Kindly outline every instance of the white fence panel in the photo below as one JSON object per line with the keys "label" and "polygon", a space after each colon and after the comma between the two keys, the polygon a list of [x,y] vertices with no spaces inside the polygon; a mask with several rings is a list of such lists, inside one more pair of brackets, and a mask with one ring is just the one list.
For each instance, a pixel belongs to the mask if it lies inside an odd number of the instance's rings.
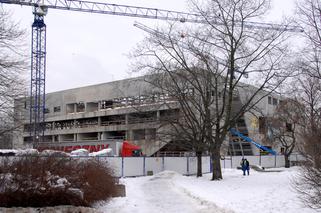
{"label": "white fence panel", "polygon": [[302,155],[297,155],[297,161],[305,161],[307,159]]}
{"label": "white fence panel", "polygon": [[305,161],[306,158],[302,155],[300,154],[296,154],[298,155],[291,155],[290,158],[291,161]]}
{"label": "white fence panel", "polygon": [[281,167],[285,166],[285,160],[283,155],[279,155],[277,156],[276,157],[276,167]]}
{"label": "white fence panel", "polygon": [[144,158],[142,157],[124,157],[123,160],[123,176],[127,177],[134,176],[143,176],[144,174]]}
{"label": "white fence panel", "polygon": [[[259,156],[246,156],[243,158],[245,158],[249,161],[250,165],[260,165],[260,161]],[[241,163],[241,159],[238,163],[238,166],[242,166],[239,164]]]}
{"label": "white fence panel", "polygon": [[261,166],[263,167],[270,168],[275,167],[275,156],[261,156]]}
{"label": "white fence panel", "polygon": [[231,167],[232,165],[232,157],[225,157],[225,158],[221,160],[221,168],[233,168]]}
{"label": "white fence panel", "polygon": [[236,168],[240,166],[240,163],[243,157],[241,156],[233,156],[232,159],[232,168]]}
{"label": "white fence panel", "polygon": [[146,176],[147,172],[148,171],[152,171],[154,175],[155,174],[158,173],[162,171],[163,171],[164,167],[164,159],[161,157],[146,157],[145,160],[145,168],[146,166],[145,173]]}
{"label": "white fence panel", "polygon": [[[186,157],[186,160],[188,160],[188,167],[186,172],[188,175],[192,175],[197,174],[197,157]],[[202,160],[202,168],[203,166],[203,158]]]}
{"label": "white fence panel", "polygon": [[187,158],[185,157],[165,157],[164,160],[164,170],[168,170],[175,171],[181,174],[187,174]]}
{"label": "white fence panel", "polygon": [[210,162],[211,164],[210,157],[211,156],[206,156],[202,157],[202,173],[207,173],[211,172],[211,168],[210,170],[211,167]]}
{"label": "white fence panel", "polygon": [[117,177],[121,177],[122,175],[122,159],[119,157],[98,157],[99,161],[107,163],[107,164],[113,171],[115,176]]}

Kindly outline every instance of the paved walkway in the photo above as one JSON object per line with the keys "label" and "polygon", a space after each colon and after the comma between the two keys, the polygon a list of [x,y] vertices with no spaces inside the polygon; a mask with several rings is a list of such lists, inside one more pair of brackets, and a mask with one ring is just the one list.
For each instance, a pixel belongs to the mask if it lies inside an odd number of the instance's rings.
{"label": "paved walkway", "polygon": [[226,211],[218,208],[215,204],[204,201],[185,192],[174,185],[174,180],[175,172],[164,172],[151,177],[135,178],[130,178],[126,179],[126,197],[113,199],[111,202],[99,209],[99,210],[113,213],[164,213],[226,213],[232,211]]}

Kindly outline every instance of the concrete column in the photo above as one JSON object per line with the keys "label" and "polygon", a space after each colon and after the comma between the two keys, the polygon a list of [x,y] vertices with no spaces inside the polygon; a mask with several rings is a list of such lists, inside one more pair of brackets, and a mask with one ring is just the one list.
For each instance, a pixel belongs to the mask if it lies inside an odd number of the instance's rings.
{"label": "concrete column", "polygon": [[130,114],[125,114],[125,124],[128,125],[128,121],[129,117],[128,119],[129,115]]}
{"label": "concrete column", "polygon": [[101,117],[98,117],[98,126],[101,126]]}
{"label": "concrete column", "polygon": [[76,142],[77,140],[77,134],[75,132],[74,136],[74,140],[72,140]]}
{"label": "concrete column", "polygon": [[160,119],[160,111],[158,109],[156,112],[157,117],[157,121],[161,120]]}
{"label": "concrete column", "polygon": [[126,139],[129,140],[133,140],[133,130],[127,130],[126,133]]}
{"label": "concrete column", "polygon": [[101,108],[101,101],[98,101],[98,112]]}

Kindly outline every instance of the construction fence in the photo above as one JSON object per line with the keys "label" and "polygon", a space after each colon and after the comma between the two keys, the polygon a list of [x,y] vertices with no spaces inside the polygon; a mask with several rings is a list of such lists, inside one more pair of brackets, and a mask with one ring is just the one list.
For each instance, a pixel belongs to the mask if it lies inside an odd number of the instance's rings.
{"label": "construction fence", "polygon": [[[143,176],[155,174],[163,171],[168,170],[174,171],[184,175],[195,175],[197,171],[197,157],[191,157],[185,156],[187,157],[95,157],[98,161],[111,167],[114,171],[114,175],[117,177],[130,177]],[[276,168],[285,166],[285,161],[283,155],[269,155],[265,156],[244,156],[250,163],[250,165],[256,165],[267,168]],[[239,167],[241,162],[242,156],[228,156],[221,159],[221,168],[235,168]],[[211,161],[210,156],[202,156],[202,173],[209,173],[212,171],[211,166]],[[295,154],[290,157],[291,164],[295,165],[299,162],[304,160],[303,155]],[[11,158],[19,158],[19,156],[13,156],[9,157],[1,156],[0,160]],[[75,157],[80,159],[93,158],[91,157]],[[74,160],[75,156],[69,159]]]}
{"label": "construction fence", "polygon": [[[195,175],[197,171],[197,157],[98,157],[99,161],[105,162],[113,168],[114,168],[115,176],[121,177],[144,176],[158,173],[162,171],[168,170],[175,171],[181,174],[186,175]],[[285,161],[283,155],[269,155],[265,156],[244,156],[250,163],[252,165],[256,165],[267,168],[276,168],[285,166]],[[241,162],[242,156],[229,156],[221,159],[221,168],[235,168],[239,167]],[[211,166],[211,160],[209,156],[202,156],[202,173],[209,173],[212,171]],[[300,161],[304,160],[303,156],[297,154],[291,155],[290,159],[293,165],[295,165]]]}

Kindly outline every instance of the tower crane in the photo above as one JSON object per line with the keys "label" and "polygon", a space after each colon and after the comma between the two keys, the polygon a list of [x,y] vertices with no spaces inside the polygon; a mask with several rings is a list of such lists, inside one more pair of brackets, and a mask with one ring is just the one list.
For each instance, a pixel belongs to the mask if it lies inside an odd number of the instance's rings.
{"label": "tower crane", "polygon": [[[139,22],[137,22],[135,21],[133,25],[134,26],[137,28],[142,30],[150,34],[160,38],[167,39],[168,39],[167,35],[157,30],[151,28]],[[217,56],[214,57],[216,62],[217,63],[221,65],[226,66],[226,61],[225,61]],[[185,44],[174,38],[171,38],[173,41],[177,43],[181,46],[187,49],[189,49],[188,45]],[[248,78],[248,73],[246,73],[239,71],[238,67],[235,71],[238,73],[239,73],[243,74],[245,78]]]}
{"label": "tower crane", "polygon": [[[6,4],[10,4],[33,7],[34,21],[32,25],[32,41],[31,64],[31,75],[30,98],[30,136],[32,136],[34,143],[40,142],[43,135],[44,135],[45,121],[44,115],[45,111],[45,88],[46,66],[46,25],[44,21],[44,18],[47,13],[48,9],[54,9],[83,12],[104,14],[142,18],[163,20],[185,22],[204,23],[205,21],[201,15],[189,13],[166,10],[154,8],[132,6],[106,3],[97,1],[69,0],[0,0],[0,3]],[[294,26],[288,26],[276,24],[255,22],[248,22],[242,25],[251,28],[257,28],[275,30],[284,30],[294,32],[300,32],[304,31],[300,27]],[[213,18],[213,23],[218,24],[223,24]]]}

